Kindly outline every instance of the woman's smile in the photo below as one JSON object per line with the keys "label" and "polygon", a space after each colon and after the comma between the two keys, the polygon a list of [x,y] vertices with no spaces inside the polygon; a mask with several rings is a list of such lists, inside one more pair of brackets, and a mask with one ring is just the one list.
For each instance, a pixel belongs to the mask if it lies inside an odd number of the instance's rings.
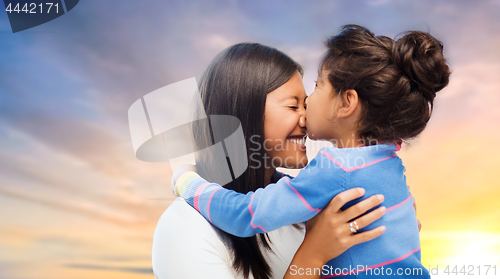
{"label": "woman's smile", "polygon": [[304,101],[306,97],[305,89],[302,80],[302,75],[297,71],[294,76],[284,84],[275,90],[267,94],[264,119],[264,147],[267,154],[273,160],[267,166],[274,168],[280,167],[291,168],[302,168],[306,166],[308,161],[306,154],[306,148],[305,144],[306,138],[305,109]]}
{"label": "woman's smile", "polygon": [[288,137],[287,137],[286,141],[296,145],[302,150],[306,150],[305,141],[306,143],[306,135],[293,135]]}

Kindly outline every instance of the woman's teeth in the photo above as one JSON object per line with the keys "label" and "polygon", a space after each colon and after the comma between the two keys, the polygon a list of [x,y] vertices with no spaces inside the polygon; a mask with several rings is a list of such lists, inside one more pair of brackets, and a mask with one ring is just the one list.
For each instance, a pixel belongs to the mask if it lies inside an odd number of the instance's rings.
{"label": "woman's teeth", "polygon": [[305,143],[306,139],[304,138],[291,138],[286,140],[289,141],[293,143],[301,145],[305,145]]}

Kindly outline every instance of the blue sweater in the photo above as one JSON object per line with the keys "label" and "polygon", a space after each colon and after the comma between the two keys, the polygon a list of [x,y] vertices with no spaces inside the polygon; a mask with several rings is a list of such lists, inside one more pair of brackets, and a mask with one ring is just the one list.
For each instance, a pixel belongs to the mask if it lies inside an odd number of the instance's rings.
{"label": "blue sweater", "polygon": [[[274,230],[283,226],[306,221],[318,214],[338,193],[359,186],[366,190],[365,198],[377,194],[383,194],[385,198],[383,204],[387,209],[383,217],[358,232],[368,231],[381,225],[387,226],[386,232],[376,239],[353,246],[341,255],[329,261],[322,271],[322,278],[340,277],[345,278],[370,278],[376,276],[400,276],[404,278],[430,278],[428,271],[421,264],[419,233],[412,197],[407,187],[404,173],[405,169],[400,158],[396,154],[396,145],[390,143],[354,148],[343,148],[323,147],[316,157],[294,178],[285,176],[275,183],[245,194],[222,188],[219,184],[209,183],[193,172],[186,173],[178,180],[175,190],[177,194],[181,196],[210,222],[219,228],[231,234],[241,237],[246,237]],[[363,199],[361,198],[345,205],[343,210]]]}

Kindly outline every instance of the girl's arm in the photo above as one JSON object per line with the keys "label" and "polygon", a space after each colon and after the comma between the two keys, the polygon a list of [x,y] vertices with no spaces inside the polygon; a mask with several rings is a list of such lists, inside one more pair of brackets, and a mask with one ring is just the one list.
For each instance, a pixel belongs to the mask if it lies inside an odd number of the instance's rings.
{"label": "girl's arm", "polygon": [[260,233],[271,231],[283,226],[305,221],[310,219],[320,212],[323,207],[327,205],[334,196],[342,191],[345,184],[345,173],[335,165],[324,155],[320,153],[293,180],[285,176],[276,183],[246,194],[241,194],[231,190],[224,189],[220,185],[208,182],[193,172],[186,173],[179,178],[176,185],[175,193],[183,198],[210,222],[221,229],[231,234],[241,237],[248,237]]}

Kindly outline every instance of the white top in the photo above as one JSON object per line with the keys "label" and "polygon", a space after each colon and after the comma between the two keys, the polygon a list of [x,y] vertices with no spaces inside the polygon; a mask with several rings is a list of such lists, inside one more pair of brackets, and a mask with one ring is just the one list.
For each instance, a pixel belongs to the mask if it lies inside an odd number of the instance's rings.
{"label": "white top", "polygon": [[[181,198],[177,198],[167,209],[160,218],[154,233],[152,255],[153,271],[156,279],[198,278],[211,279],[239,279],[244,277],[232,269],[232,255],[221,240],[217,232],[211,224],[206,220],[193,208]],[[272,278],[283,278],[286,271],[295,253],[304,239],[305,231],[304,224],[299,224],[300,230],[289,225],[268,233],[272,242],[271,247],[275,253],[268,252],[266,249],[262,249],[265,258],[271,267],[273,274]],[[251,272],[249,278],[253,279]]]}

